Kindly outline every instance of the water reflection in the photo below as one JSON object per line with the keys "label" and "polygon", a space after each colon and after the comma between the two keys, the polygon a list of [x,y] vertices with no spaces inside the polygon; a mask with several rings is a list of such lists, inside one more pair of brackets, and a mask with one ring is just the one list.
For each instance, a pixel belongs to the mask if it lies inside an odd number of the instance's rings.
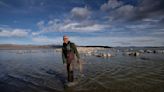
{"label": "water reflection", "polygon": [[121,54],[118,54],[113,57],[109,58],[105,58],[97,57],[93,55],[88,55],[88,56],[81,54],[82,59],[85,61],[84,70],[85,78],[80,78],[78,85],[72,88],[64,88],[64,84],[66,81],[66,70],[62,63],[61,57],[61,53],[56,51],[52,49],[42,49],[38,50],[1,50],[0,55],[0,89],[4,92],[20,92],[24,90],[28,92],[53,92],[58,92],[65,91],[69,92],[76,91],[83,91],[88,92],[92,91],[101,92],[154,92],[164,92],[164,61],[163,54],[154,54],[150,53],[144,54],[138,57],[125,56]]}

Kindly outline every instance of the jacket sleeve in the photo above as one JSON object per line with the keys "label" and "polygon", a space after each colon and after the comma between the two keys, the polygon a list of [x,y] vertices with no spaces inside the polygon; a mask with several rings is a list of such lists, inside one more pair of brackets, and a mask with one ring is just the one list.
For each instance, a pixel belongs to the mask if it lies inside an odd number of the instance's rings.
{"label": "jacket sleeve", "polygon": [[66,56],[65,58],[63,47],[62,49],[62,56],[63,64],[67,63],[66,62]]}
{"label": "jacket sleeve", "polygon": [[79,60],[80,58],[80,57],[75,44],[73,42],[72,46],[76,55]]}

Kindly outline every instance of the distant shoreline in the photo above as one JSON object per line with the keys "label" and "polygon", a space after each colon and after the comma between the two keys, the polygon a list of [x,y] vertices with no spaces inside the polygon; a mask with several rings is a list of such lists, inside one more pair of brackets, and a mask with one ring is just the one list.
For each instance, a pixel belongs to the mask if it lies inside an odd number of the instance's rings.
{"label": "distant shoreline", "polygon": [[[14,49],[12,50],[17,49],[47,49],[60,48],[63,46],[61,45],[25,45],[11,44],[0,44],[0,50],[8,50],[12,49],[10,50]],[[123,47],[119,46],[115,47],[105,46],[100,46],[96,45],[98,46],[76,46],[79,47],[91,47],[95,48],[93,47],[107,48],[164,48],[164,46],[157,47],[149,46],[140,47],[138,46],[131,46]]]}
{"label": "distant shoreline", "polygon": [[[9,49],[47,49],[56,48],[60,48],[63,46],[61,45],[24,45],[10,44],[0,44],[0,50]],[[94,47],[107,48],[111,48],[113,47],[105,46],[76,46],[79,47]]]}

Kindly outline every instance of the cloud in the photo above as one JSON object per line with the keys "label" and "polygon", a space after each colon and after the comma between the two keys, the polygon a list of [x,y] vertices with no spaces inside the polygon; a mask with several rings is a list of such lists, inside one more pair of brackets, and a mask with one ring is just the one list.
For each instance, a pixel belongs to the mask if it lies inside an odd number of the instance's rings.
{"label": "cloud", "polygon": [[100,7],[102,11],[108,11],[119,7],[124,4],[123,3],[123,2],[115,0],[108,0],[108,2],[103,4],[104,5],[100,5],[102,6]]}
{"label": "cloud", "polygon": [[136,13],[135,14],[136,10],[136,7],[135,7],[131,5],[124,5],[114,10],[110,11],[110,12],[107,18],[109,18],[109,21],[126,21],[134,17]]}
{"label": "cloud", "polygon": [[141,20],[145,18],[158,18],[162,16],[163,16],[164,12],[164,1],[162,0],[155,0],[157,1],[151,0],[145,0],[141,1],[137,7],[137,12],[135,14],[137,15],[133,16],[133,20]]}
{"label": "cloud", "polygon": [[161,20],[157,19],[147,18],[143,18],[145,19],[142,19],[142,21],[147,22],[159,22]]}
{"label": "cloud", "polygon": [[101,11],[102,11],[108,14],[107,19],[108,17],[110,21],[114,21],[118,20],[121,21],[119,20],[124,21],[134,17],[136,13],[137,10],[136,7],[130,4],[124,4],[124,2],[123,1],[115,0],[109,0],[108,2],[100,6],[102,7],[100,7]]}
{"label": "cloud", "polygon": [[11,7],[9,5],[2,1],[0,1],[0,7],[3,6],[9,8],[7,7]]}
{"label": "cloud", "polygon": [[60,44],[61,46],[62,42],[62,37],[49,38],[46,36],[40,36],[36,37],[33,37],[32,40],[35,44],[55,44],[59,45]]}
{"label": "cloud", "polygon": [[[48,32],[54,32],[52,31],[57,32],[61,31],[61,29],[63,25],[63,23],[61,23],[61,21],[57,19],[52,19],[54,20],[51,20],[46,23],[43,21],[39,21],[37,24],[38,28],[42,31],[41,32],[37,32],[37,33]],[[35,33],[34,32],[34,34],[35,34]]]}
{"label": "cloud", "polygon": [[163,16],[164,12],[164,1],[162,0],[155,0],[157,1],[151,0],[143,0],[139,2],[138,3],[137,5],[133,5],[129,3],[127,4],[122,1],[116,0],[110,0],[106,3],[101,5],[100,9],[105,12],[108,13],[108,17],[109,16],[116,20],[132,21],[136,21],[141,20],[145,18],[153,18],[155,17],[156,19],[158,15],[160,17]]}
{"label": "cloud", "polygon": [[29,29],[18,29],[4,28],[0,28],[0,37],[27,37],[30,31]]}
{"label": "cloud", "polygon": [[131,25],[133,24],[129,25],[131,24],[127,25],[124,27],[131,29],[137,29],[137,30],[141,29],[145,29],[154,27],[156,25],[146,24],[139,24]]}
{"label": "cloud", "polygon": [[[69,20],[69,21],[67,20],[63,21],[56,19],[52,20],[51,20],[46,23],[43,22],[45,21],[41,21],[37,23],[38,27],[41,31],[42,32],[38,32],[38,33],[47,32],[90,32],[101,31],[106,29],[110,27],[108,23],[108,25],[106,24],[101,24],[90,21],[89,20],[80,22],[73,21]],[[37,34],[37,33],[33,33],[36,34]]]}
{"label": "cloud", "polygon": [[161,38],[155,37],[146,36],[142,37],[130,37],[132,36],[128,37],[130,36],[124,37],[126,36],[122,37],[114,37],[108,36],[110,37],[106,36],[100,36],[96,37],[70,37],[70,40],[74,42],[78,45],[94,45],[109,46],[163,46],[164,41]]}
{"label": "cloud", "polygon": [[164,37],[164,28],[160,29],[157,29],[156,31],[149,33],[153,36],[162,37]]}
{"label": "cloud", "polygon": [[[118,14],[118,17],[127,17],[128,18],[128,17],[135,16],[133,15],[135,13],[135,7],[131,5],[125,5],[119,8],[115,11],[115,14]],[[116,16],[117,16],[117,15]]]}
{"label": "cloud", "polygon": [[44,27],[44,21],[39,21],[37,24],[37,25],[40,29]]}
{"label": "cloud", "polygon": [[91,13],[91,11],[86,7],[82,8],[84,7],[74,7],[71,11],[71,13],[72,17],[76,19],[81,19],[79,20],[84,19],[90,18],[89,17]]}
{"label": "cloud", "polygon": [[35,36],[39,35],[45,32],[43,31],[38,31],[36,32],[32,32],[32,35]]}
{"label": "cloud", "polygon": [[139,10],[142,12],[150,13],[158,11],[162,11],[163,13],[164,9],[164,5],[163,7],[164,4],[164,1],[162,0],[156,0],[158,1],[150,0],[144,0],[140,3],[139,8]]}
{"label": "cloud", "polygon": [[47,29],[45,27],[45,22],[44,21],[40,21],[36,24],[37,26],[40,31],[36,31],[34,32],[33,30],[32,35],[35,36],[39,35],[47,31]]}
{"label": "cloud", "polygon": [[49,43],[50,41],[48,38],[44,37],[36,37],[32,38],[33,41],[38,42]]}
{"label": "cloud", "polygon": [[69,23],[64,25],[61,29],[63,30],[67,30],[75,32],[90,32],[101,31],[109,27],[108,25],[99,24],[93,23],[85,23],[87,24],[83,23],[79,23],[75,22],[73,23]]}

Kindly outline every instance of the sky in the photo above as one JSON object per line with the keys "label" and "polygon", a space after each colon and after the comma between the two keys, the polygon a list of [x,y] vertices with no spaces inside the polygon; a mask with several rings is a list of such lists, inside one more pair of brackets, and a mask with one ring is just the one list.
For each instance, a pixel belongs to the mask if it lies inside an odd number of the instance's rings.
{"label": "sky", "polygon": [[0,44],[22,44],[29,45],[27,44],[41,45],[45,45],[49,44],[60,45],[62,44],[62,39],[63,35],[68,35],[70,40],[77,45],[91,45],[114,46],[164,46],[164,0],[0,0]]}

